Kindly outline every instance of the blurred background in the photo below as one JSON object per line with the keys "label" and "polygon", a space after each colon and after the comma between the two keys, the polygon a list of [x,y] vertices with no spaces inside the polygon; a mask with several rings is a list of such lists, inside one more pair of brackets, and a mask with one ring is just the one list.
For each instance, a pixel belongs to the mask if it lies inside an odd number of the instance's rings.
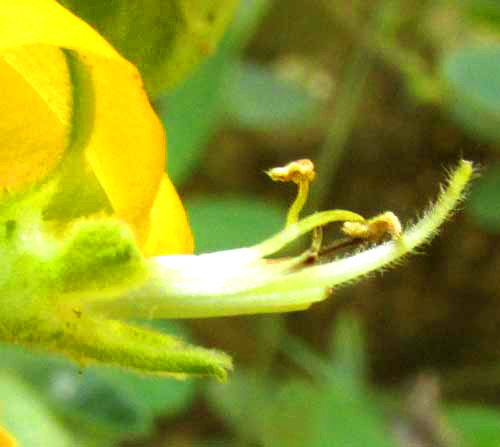
{"label": "blurred background", "polygon": [[[446,171],[464,157],[482,167],[461,210],[444,226],[440,235],[428,246],[396,268],[335,291],[332,297],[306,311],[292,314],[153,323],[157,328],[232,354],[236,368],[226,385],[203,379],[182,381],[142,377],[106,368],[79,368],[58,358],[29,354],[13,348],[1,347],[0,395],[5,402],[2,417],[24,446],[206,447],[210,446],[495,447],[500,445],[500,48],[500,3],[495,0],[242,0],[216,52],[173,87],[157,84],[149,92],[166,128],[169,142],[168,171],[186,204],[199,253],[253,244],[281,229],[295,191],[292,185],[273,184],[262,171],[299,158],[312,158],[318,173],[308,205],[309,211],[337,208],[348,209],[369,216],[391,209],[405,223],[416,219],[436,196]],[[106,35],[124,54],[146,70],[151,68],[134,60],[136,43],[122,48],[106,30],[117,11],[126,16],[125,2],[112,0],[104,13],[95,2],[62,1]],[[155,1],[132,1],[153,16]],[[19,434],[15,427],[26,427],[26,420],[33,424],[29,434]],[[339,235],[334,227],[326,232],[332,239]],[[159,58],[153,45],[148,51]]]}

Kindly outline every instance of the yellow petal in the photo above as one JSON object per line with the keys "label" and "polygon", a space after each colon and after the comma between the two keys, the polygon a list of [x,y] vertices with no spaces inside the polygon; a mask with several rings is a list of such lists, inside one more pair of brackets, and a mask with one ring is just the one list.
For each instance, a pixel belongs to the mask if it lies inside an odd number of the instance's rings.
{"label": "yellow petal", "polygon": [[36,45],[1,51],[0,56],[0,83],[2,90],[0,97],[0,188],[14,190],[46,176],[62,157],[65,147],[69,141],[72,98],[69,71],[64,54],[58,48],[40,45]]}
{"label": "yellow petal", "polygon": [[126,66],[113,60],[105,60],[88,54],[84,59],[91,69],[95,96],[94,124],[86,150],[86,156],[106,193],[116,214],[128,221],[132,221],[149,212],[159,186],[164,171],[166,149],[164,132],[161,123],[154,112],[142,87],[139,75],[131,65]]}
{"label": "yellow petal", "polygon": [[175,254],[192,253],[194,249],[194,244],[191,232],[185,211],[174,187],[168,177],[164,175],[150,214],[150,230],[144,248],[144,252],[145,256],[154,256],[170,254]]}
{"label": "yellow petal", "polygon": [[14,438],[6,431],[1,427],[0,428],[0,447],[16,447],[17,444]]}
{"label": "yellow petal", "polygon": [[[17,53],[46,46],[48,52],[62,48],[73,51],[61,55],[71,59],[70,80],[87,77],[88,82],[71,84],[71,89],[54,88],[50,82],[44,82],[46,75],[34,76],[24,57],[21,71],[30,88],[21,89],[23,79],[12,62],[0,67],[11,84],[17,82],[16,92],[23,91],[18,103],[12,102],[14,120],[10,125],[10,133],[17,135],[18,148],[0,152],[0,175],[12,184],[33,181],[32,167],[44,167],[36,169],[36,178],[45,174],[59,161],[71,132],[70,149],[77,144],[84,148],[86,158],[105,193],[115,214],[135,226],[141,240],[163,240],[161,247],[166,246],[164,238],[148,236],[150,212],[160,187],[164,170],[166,149],[163,129],[147,98],[140,76],[135,67],[118,54],[97,32],[53,0],[18,0],[14,2],[3,2],[0,8],[0,54]],[[18,113],[22,103],[30,108],[32,103],[36,104],[35,92],[39,96],[37,113],[40,117],[44,104],[48,115],[56,124],[47,121],[33,124],[31,146],[24,143],[30,140],[21,124],[25,118]],[[182,207],[172,187],[174,203],[169,209],[176,214],[169,215],[169,228],[177,228],[182,234],[190,232]],[[17,167],[13,174],[9,157],[19,160],[19,154],[29,153],[30,163]],[[50,76],[51,59],[47,59],[43,72]],[[58,101],[50,96],[56,90],[63,99]],[[69,105],[73,94],[75,98],[72,110]],[[68,109],[72,111],[70,120],[65,114]],[[39,148],[34,143],[44,142]],[[45,140],[39,136],[45,132]],[[56,80],[60,72],[57,68]],[[5,139],[10,138],[7,131]]]}
{"label": "yellow petal", "polygon": [[159,185],[164,167],[165,147],[163,131],[160,123],[150,105],[137,70],[114,50],[97,32],[53,0],[19,0],[2,6],[0,17],[0,49],[37,44],[51,45],[75,50],[90,70],[93,92],[76,92],[87,96],[86,100],[92,104],[84,104],[93,111],[85,118],[92,119],[92,123],[73,123],[74,126],[93,126],[85,153],[118,215],[131,219],[150,207]]}
{"label": "yellow petal", "polygon": [[73,15],[54,0],[18,0],[11,2],[2,2],[0,9],[0,49],[13,48],[38,44],[44,44],[64,48],[79,49],[110,58],[124,59],[113,49],[111,45],[88,25]]}

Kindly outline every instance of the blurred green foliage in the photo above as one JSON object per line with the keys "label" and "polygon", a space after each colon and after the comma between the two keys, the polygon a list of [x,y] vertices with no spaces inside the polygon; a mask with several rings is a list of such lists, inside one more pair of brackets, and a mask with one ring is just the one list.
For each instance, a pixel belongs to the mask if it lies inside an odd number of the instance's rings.
{"label": "blurred green foliage", "polygon": [[156,105],[163,123],[168,130],[168,148],[179,148],[179,151],[170,150],[167,164],[169,174],[176,185],[180,185],[189,178],[193,169],[199,161],[202,151],[220,124],[222,116],[221,114],[220,93],[226,66],[226,61],[223,54],[219,53],[204,64],[196,74],[185,82],[171,94],[158,99]]}
{"label": "blurred green foliage", "polygon": [[187,180],[201,158],[203,149],[207,144],[209,140],[224,123],[228,115],[225,105],[227,94],[228,85],[234,85],[232,80],[234,68],[239,62],[239,55],[269,3],[267,0],[241,1],[237,15],[224,37],[216,54],[202,65],[192,76],[185,80],[175,89],[166,91],[156,99],[155,103],[161,118],[168,132],[168,143],[170,148],[175,148],[175,156],[169,157],[168,168],[169,174],[176,185],[180,185]]}
{"label": "blurred green foliage", "polygon": [[[500,140],[500,44],[489,44],[480,46],[460,48],[445,57],[442,66],[442,74],[447,83],[449,90],[448,105],[452,114],[471,135],[492,143],[498,148]],[[496,232],[500,231],[500,171],[498,166],[486,171],[483,177],[474,188],[467,210],[469,214],[480,225],[488,231]],[[480,2],[473,9],[475,13],[481,12],[490,19],[494,18],[496,13],[500,12],[499,7],[487,2]]]}
{"label": "blurred green foliage", "polygon": [[493,142],[499,141],[500,137],[500,46],[492,46],[488,45],[469,48],[462,48],[446,56],[443,65],[443,77],[447,81],[451,94],[450,103],[452,112],[464,127],[474,135],[478,135]]}
{"label": "blurred green foliage", "polygon": [[[329,2],[241,0],[236,17],[230,21],[234,0],[174,0],[94,1],[62,0],[92,24],[141,69],[153,101],[166,128],[169,142],[168,171],[175,184],[186,190],[186,205],[200,252],[232,248],[257,242],[283,225],[286,204],[236,190],[222,194],[197,186],[196,176],[207,176],[208,146],[216,158],[223,149],[213,140],[222,127],[250,135],[251,144],[273,136],[283,159],[294,154],[296,140],[309,139],[316,146],[332,128],[336,133],[319,148],[318,159],[349,158],[346,145],[360,110],[370,113],[372,94],[391,104],[401,100],[399,88],[407,93],[404,101],[433,108],[450,117],[477,147],[488,146],[491,161],[471,191],[465,210],[472,224],[493,234],[500,234],[500,4],[495,0],[452,0],[444,2],[393,0],[378,2]],[[274,345],[253,327],[248,345],[256,345],[270,358],[252,369],[241,363],[227,385],[145,378],[114,370],[77,368],[63,360],[4,347],[0,348],[0,416],[3,424],[16,435],[22,447],[55,446],[117,446],[122,439],[141,439],[132,445],[196,445],[352,447],[367,446],[380,447],[422,445],[422,424],[405,405],[402,392],[377,389],[371,385],[362,327],[357,318],[344,316],[336,321],[328,351],[321,353],[290,333],[276,318]],[[494,407],[435,401],[437,426],[444,431],[442,447],[497,447],[500,442],[500,412]],[[374,90],[377,78],[365,83],[375,62],[394,71],[388,83],[396,84],[390,94]],[[295,35],[296,23],[287,21],[294,8],[301,8],[303,21],[308,21],[311,4],[323,14],[309,24],[310,35]],[[310,51],[308,58],[295,54],[295,65],[285,65],[285,73],[269,61],[280,58],[291,41]],[[326,61],[313,36],[319,33],[322,47],[332,46],[333,32],[339,41],[349,35],[349,45],[334,51],[339,60]],[[165,435],[156,442],[151,438],[160,417],[169,430],[189,431],[188,442]],[[259,28],[263,18],[274,10],[286,15],[281,28]],[[248,175],[242,154],[242,166],[219,168],[212,175],[229,178]],[[197,432],[203,418],[216,420],[217,430]],[[368,119],[388,128],[399,122],[371,114]],[[277,49],[272,55],[258,49],[261,41],[273,41]],[[190,335],[187,324],[168,325],[168,332],[179,330],[183,338]],[[231,326],[223,320],[219,339],[232,339]],[[229,25],[216,53],[207,59],[228,21]],[[313,83],[309,72],[327,65],[327,84],[320,68]],[[382,22],[373,27],[374,8],[382,11]],[[329,30],[321,20],[331,15],[336,26]],[[347,86],[347,93],[337,95],[335,85]],[[334,177],[336,163],[322,175]],[[274,157],[256,154],[264,164]],[[454,160],[460,156],[460,146],[453,153]],[[246,51],[253,40],[254,50]],[[184,419],[192,426],[181,426]]]}
{"label": "blurred green foliage", "polygon": [[0,375],[0,393],[4,410],[6,414],[2,416],[3,422],[14,435],[21,446],[50,445],[56,447],[67,447],[74,445],[75,439],[54,416],[38,393],[22,380],[15,375],[2,371]]}
{"label": "blurred green foliage", "polygon": [[488,408],[477,406],[471,406],[466,405],[462,406],[453,406],[446,411],[446,415],[451,424],[455,427],[459,428],[459,433],[462,439],[462,445],[469,447],[491,447],[497,445],[500,439],[500,411]]}
{"label": "blurred green foliage", "polygon": [[[237,371],[227,384],[213,383],[206,389],[208,404],[233,432],[233,437],[221,444],[300,447],[306,445],[322,447],[370,445],[388,447],[397,445],[396,429],[391,426],[392,415],[385,396],[371,389],[366,379],[363,340],[359,322],[350,315],[338,319],[328,356],[319,355],[297,338],[286,333],[280,349],[308,375],[285,380],[255,371]],[[79,371],[66,360],[34,355],[8,347],[2,347],[2,357],[9,366],[0,373],[0,392],[6,409],[5,426],[14,433],[24,447],[47,445],[59,447],[88,446],[111,446],[124,437],[143,435],[151,430],[154,415],[171,416],[187,410],[194,396],[195,383],[171,381],[159,378],[144,378],[117,371],[92,369]],[[445,422],[446,432],[462,446],[473,447],[496,447],[500,438],[500,411],[479,407],[455,405],[439,409],[439,419]],[[410,433],[415,422],[406,410],[398,421],[399,430]]]}
{"label": "blurred green foliage", "polygon": [[185,205],[191,220],[192,231],[196,236],[196,251],[200,253],[218,250],[226,250],[240,246],[249,246],[254,245],[277,232],[283,227],[286,211],[284,207],[250,197],[212,196],[205,196],[186,201]]}
{"label": "blurred green foliage", "polygon": [[495,0],[460,0],[459,2],[469,18],[480,21],[493,26],[498,27],[500,23],[500,4]]}
{"label": "blurred green foliage", "polygon": [[[363,343],[357,321],[347,318],[339,320],[333,343],[334,349],[330,359],[319,357],[306,346],[294,346],[298,343],[290,336],[285,336],[283,347],[299,366],[311,373],[310,378],[296,378],[285,381],[258,375],[236,374],[228,385],[214,385],[210,391],[210,400],[218,413],[233,426],[238,436],[247,441],[254,441],[258,445],[269,446],[282,445],[297,447],[306,445],[321,446],[343,446],[354,447],[362,445],[391,446],[395,444],[391,438],[382,406],[367,388],[363,366]],[[314,358],[315,367],[311,368],[311,358],[303,358],[301,351]]]}
{"label": "blurred green foliage", "polygon": [[237,0],[171,0],[167,1],[149,0],[109,0],[104,2],[96,0],[62,0],[61,3],[98,30],[123,55],[137,66],[141,72],[147,88],[151,94],[156,94],[160,91],[173,85],[185,77],[190,70],[215,51],[218,42],[237,4]]}
{"label": "blurred green foliage", "polygon": [[487,169],[482,177],[477,182],[467,205],[467,210],[470,216],[484,228],[492,232],[496,232],[500,231],[500,206],[497,205],[500,203],[500,165],[495,166]]}
{"label": "blurred green foliage", "polygon": [[[254,63],[236,62],[232,68],[232,72],[228,78],[224,94],[224,106],[228,115],[237,122],[238,126],[245,129],[260,131],[264,130],[278,132],[293,126],[298,133],[305,128],[318,117],[319,102],[306,87],[292,81],[287,82],[279,77],[269,69]],[[262,108],[262,98],[266,98],[266,105]]]}

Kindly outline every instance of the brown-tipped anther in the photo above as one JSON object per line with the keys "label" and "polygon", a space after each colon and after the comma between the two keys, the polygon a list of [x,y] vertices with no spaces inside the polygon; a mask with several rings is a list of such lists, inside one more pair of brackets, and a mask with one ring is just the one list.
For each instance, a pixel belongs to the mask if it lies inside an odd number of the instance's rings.
{"label": "brown-tipped anther", "polygon": [[312,182],[315,177],[314,165],[312,161],[308,159],[302,159],[293,161],[282,167],[273,168],[267,171],[266,172],[273,181],[287,182],[291,181],[298,184],[305,181]]}
{"label": "brown-tipped anther", "polygon": [[367,240],[371,242],[378,242],[383,236],[387,234],[391,235],[393,239],[397,239],[401,236],[402,230],[402,226],[398,217],[393,212],[387,211],[365,222],[345,222],[342,227],[342,232],[352,238]]}

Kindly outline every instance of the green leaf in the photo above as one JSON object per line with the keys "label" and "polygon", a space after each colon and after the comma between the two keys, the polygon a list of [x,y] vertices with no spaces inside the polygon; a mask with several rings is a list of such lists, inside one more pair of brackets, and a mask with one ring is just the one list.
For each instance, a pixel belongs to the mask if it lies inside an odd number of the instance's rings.
{"label": "green leaf", "polygon": [[142,74],[148,91],[153,95],[181,80],[190,70],[214,51],[237,5],[237,0],[109,0],[105,2],[82,0],[60,0],[63,4],[98,30],[123,55],[137,66]]}
{"label": "green leaf", "polygon": [[277,205],[255,198],[240,196],[213,197],[207,196],[203,196],[185,201],[186,207],[197,246],[197,252],[209,252],[219,250],[229,249],[240,246],[249,246],[255,244],[281,229],[285,224],[286,211]]}
{"label": "green leaf", "polygon": [[497,447],[500,439],[500,411],[491,408],[468,406],[453,406],[446,412],[448,420],[451,426],[459,431],[460,437],[463,445],[469,447]]}
{"label": "green leaf", "polygon": [[500,165],[496,165],[488,169],[474,184],[467,202],[466,209],[467,213],[480,225],[485,229],[492,232],[500,232],[500,208],[498,205],[500,202]]}
{"label": "green leaf", "polygon": [[72,447],[76,445],[74,440],[44,404],[39,395],[26,384],[15,376],[2,371],[0,375],[0,392],[2,408],[2,423],[15,438],[21,447],[38,447],[42,446],[61,447]]}
{"label": "green leaf", "polygon": [[272,130],[276,131],[293,128],[303,128],[309,125],[317,115],[320,109],[320,102],[304,87],[292,81],[282,79],[265,67],[250,63],[240,62],[239,64],[235,64],[225,87],[224,103],[227,115],[236,120],[241,127],[256,130],[265,131]]}
{"label": "green leaf", "polygon": [[444,60],[441,67],[442,75],[448,84],[450,94],[448,102],[452,113],[461,124],[472,133],[493,142],[500,142],[500,46],[483,46],[485,47],[463,48],[448,55]]}

